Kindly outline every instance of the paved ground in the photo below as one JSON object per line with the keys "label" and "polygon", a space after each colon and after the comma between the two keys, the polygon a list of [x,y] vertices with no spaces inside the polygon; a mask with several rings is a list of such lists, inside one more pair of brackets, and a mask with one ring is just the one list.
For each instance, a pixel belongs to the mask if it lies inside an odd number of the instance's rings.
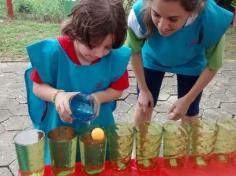
{"label": "paved ground", "polygon": [[[17,63],[0,63],[0,176],[7,176],[18,175],[16,174],[18,167],[15,151],[13,143],[13,136],[18,132],[26,128],[31,127],[31,123],[28,116],[23,76],[24,71],[28,64],[24,62],[19,62]],[[214,79],[205,90],[201,104],[201,114],[205,117],[215,119],[219,117],[236,117],[236,61],[227,61]],[[163,83],[160,99],[161,100],[155,108],[156,111],[153,118],[158,119],[163,121],[166,117],[166,113],[171,104],[176,98],[176,83],[174,75],[167,75]],[[131,120],[134,109],[134,104],[136,103],[135,88],[135,80],[132,72],[130,70],[130,87],[124,94],[119,102],[115,114],[116,118],[121,119],[127,118]]]}

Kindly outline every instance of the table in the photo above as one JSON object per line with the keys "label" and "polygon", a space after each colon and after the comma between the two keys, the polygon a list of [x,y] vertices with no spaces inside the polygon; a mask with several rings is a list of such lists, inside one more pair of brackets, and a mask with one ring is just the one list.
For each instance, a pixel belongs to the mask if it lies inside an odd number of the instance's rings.
{"label": "table", "polygon": [[[109,161],[106,161],[106,168],[104,172],[98,175],[101,176],[236,176],[236,157],[233,159],[231,163],[225,164],[214,161],[216,160],[211,160],[211,161],[207,167],[198,167],[194,165],[194,163],[190,157],[189,157],[185,165],[181,167],[177,168],[173,168],[169,167],[166,166],[164,161],[163,158],[159,158],[158,161],[158,165],[155,169],[148,171],[146,171],[138,170],[136,166],[135,160],[132,160],[130,169],[127,170],[122,172],[112,170],[109,166]],[[81,164],[77,162],[76,167],[76,176],[85,176],[87,175],[83,173],[81,169]],[[43,176],[51,176],[51,167],[46,165],[45,170],[45,175]]]}

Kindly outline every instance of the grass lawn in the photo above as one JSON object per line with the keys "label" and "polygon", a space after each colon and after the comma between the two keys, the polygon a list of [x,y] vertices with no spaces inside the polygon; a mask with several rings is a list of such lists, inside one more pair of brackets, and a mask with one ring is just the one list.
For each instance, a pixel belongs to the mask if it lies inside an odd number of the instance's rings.
{"label": "grass lawn", "polygon": [[[17,20],[0,20],[0,35],[1,33],[0,42],[0,62],[13,61],[26,61],[27,59],[25,48],[27,45],[35,41],[45,38],[51,38],[60,35],[60,28],[59,24],[46,23],[46,22],[42,23],[38,22]],[[231,28],[227,32],[226,36],[225,59],[231,59],[236,60],[236,30]]]}
{"label": "grass lawn", "polygon": [[59,24],[45,23],[35,22],[31,21],[11,20],[1,20],[0,23],[0,35],[1,33],[0,42],[0,62],[9,61],[26,61],[26,54],[25,47],[32,42],[45,38],[51,38],[60,35],[60,28]]}
{"label": "grass lawn", "polygon": [[3,17],[7,16],[6,15],[6,13],[5,2],[7,1],[3,0],[0,0],[0,18]]}

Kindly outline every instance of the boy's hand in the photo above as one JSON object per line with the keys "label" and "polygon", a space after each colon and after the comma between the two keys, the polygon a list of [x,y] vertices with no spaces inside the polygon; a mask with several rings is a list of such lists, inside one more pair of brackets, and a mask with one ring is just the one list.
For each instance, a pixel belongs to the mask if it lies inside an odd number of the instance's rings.
{"label": "boy's hand", "polygon": [[149,108],[153,107],[153,98],[151,92],[149,90],[145,90],[144,92],[144,90],[140,90],[138,98],[138,104],[139,106],[143,111],[144,112]]}
{"label": "boy's hand", "polygon": [[71,116],[72,113],[70,109],[69,102],[70,98],[74,95],[78,93],[76,92],[59,92],[56,97],[55,100],[55,105],[57,112],[58,112],[61,119],[66,122],[72,123],[73,120]]}

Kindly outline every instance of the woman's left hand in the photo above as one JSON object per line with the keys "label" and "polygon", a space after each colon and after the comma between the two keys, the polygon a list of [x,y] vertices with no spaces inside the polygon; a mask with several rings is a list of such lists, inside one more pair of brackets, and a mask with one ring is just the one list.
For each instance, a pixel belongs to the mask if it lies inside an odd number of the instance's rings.
{"label": "woman's left hand", "polygon": [[171,107],[169,111],[169,118],[173,120],[177,120],[181,118],[186,114],[191,103],[185,96],[180,98],[171,106]]}

